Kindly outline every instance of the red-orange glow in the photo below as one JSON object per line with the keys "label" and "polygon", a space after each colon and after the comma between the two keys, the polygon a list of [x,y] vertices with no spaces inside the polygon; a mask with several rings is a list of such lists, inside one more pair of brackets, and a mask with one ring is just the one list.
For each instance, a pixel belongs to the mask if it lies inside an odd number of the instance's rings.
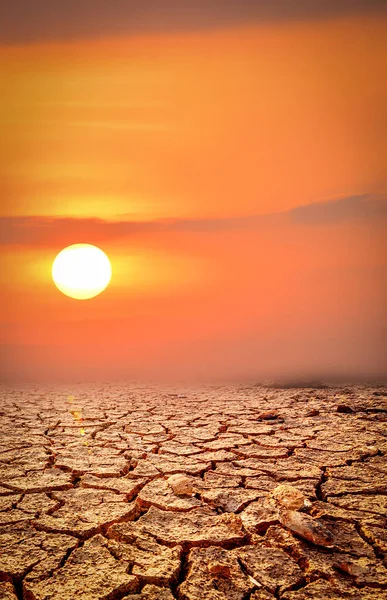
{"label": "red-orange glow", "polygon": [[[379,15],[259,24],[181,33],[159,33],[51,43],[0,46],[0,74],[8,81],[1,100],[2,137],[0,238],[2,375],[14,378],[62,378],[256,376],[289,370],[381,372],[386,322],[386,155],[387,50],[386,19]],[[78,304],[57,293],[51,278],[51,264],[61,248],[74,243],[96,244],[110,257],[114,277],[103,295]]]}

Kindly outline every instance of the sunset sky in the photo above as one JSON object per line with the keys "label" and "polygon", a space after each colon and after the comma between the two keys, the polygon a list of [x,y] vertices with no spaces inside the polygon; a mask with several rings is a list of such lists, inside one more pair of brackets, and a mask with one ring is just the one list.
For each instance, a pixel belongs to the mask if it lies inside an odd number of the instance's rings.
{"label": "sunset sky", "polygon": [[[228,0],[162,1],[103,0],[19,0],[9,4],[0,20],[1,127],[0,162],[0,377],[7,380],[212,379],[256,379],[303,375],[378,376],[387,372],[387,2]],[[92,300],[77,301],[61,294],[52,283],[51,264],[61,248],[81,241],[102,247],[111,260],[114,275],[107,290]]]}

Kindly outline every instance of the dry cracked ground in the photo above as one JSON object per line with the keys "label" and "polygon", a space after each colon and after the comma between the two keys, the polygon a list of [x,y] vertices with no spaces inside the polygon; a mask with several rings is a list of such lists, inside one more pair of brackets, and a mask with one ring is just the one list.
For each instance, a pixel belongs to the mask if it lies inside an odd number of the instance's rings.
{"label": "dry cracked ground", "polygon": [[248,386],[211,387],[173,392],[147,386],[78,386],[73,389],[36,387],[2,388],[0,448],[0,597],[6,600],[140,599],[155,600],[230,600],[383,599],[387,599],[387,427],[387,388],[366,386],[289,389]]}

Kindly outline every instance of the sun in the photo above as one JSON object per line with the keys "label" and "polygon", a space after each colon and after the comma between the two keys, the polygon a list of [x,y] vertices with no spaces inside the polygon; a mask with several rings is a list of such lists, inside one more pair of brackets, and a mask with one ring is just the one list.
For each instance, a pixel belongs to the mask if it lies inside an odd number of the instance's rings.
{"label": "sun", "polygon": [[94,245],[86,244],[74,244],[63,249],[56,257],[53,263],[52,270],[52,278],[57,288],[64,294],[72,298],[80,300],[89,299],[96,296],[106,289],[110,282],[112,273],[111,265],[108,257],[103,251]]}

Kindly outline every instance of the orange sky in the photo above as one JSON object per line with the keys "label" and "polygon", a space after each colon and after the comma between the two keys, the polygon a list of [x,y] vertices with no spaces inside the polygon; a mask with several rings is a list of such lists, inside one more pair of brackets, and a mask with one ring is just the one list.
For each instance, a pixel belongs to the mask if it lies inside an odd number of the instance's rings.
{"label": "orange sky", "polygon": [[[335,15],[319,18],[228,23],[226,27],[77,37],[55,41],[5,42],[0,46],[0,73],[6,84],[0,103],[1,130],[0,291],[1,376],[10,379],[211,378],[270,377],[284,373],[379,374],[386,371],[387,329],[386,243],[387,71],[386,13]],[[113,266],[112,285],[100,296],[90,301],[75,301],[60,294],[51,281],[51,262],[64,246],[79,242],[96,243],[109,255]]]}

